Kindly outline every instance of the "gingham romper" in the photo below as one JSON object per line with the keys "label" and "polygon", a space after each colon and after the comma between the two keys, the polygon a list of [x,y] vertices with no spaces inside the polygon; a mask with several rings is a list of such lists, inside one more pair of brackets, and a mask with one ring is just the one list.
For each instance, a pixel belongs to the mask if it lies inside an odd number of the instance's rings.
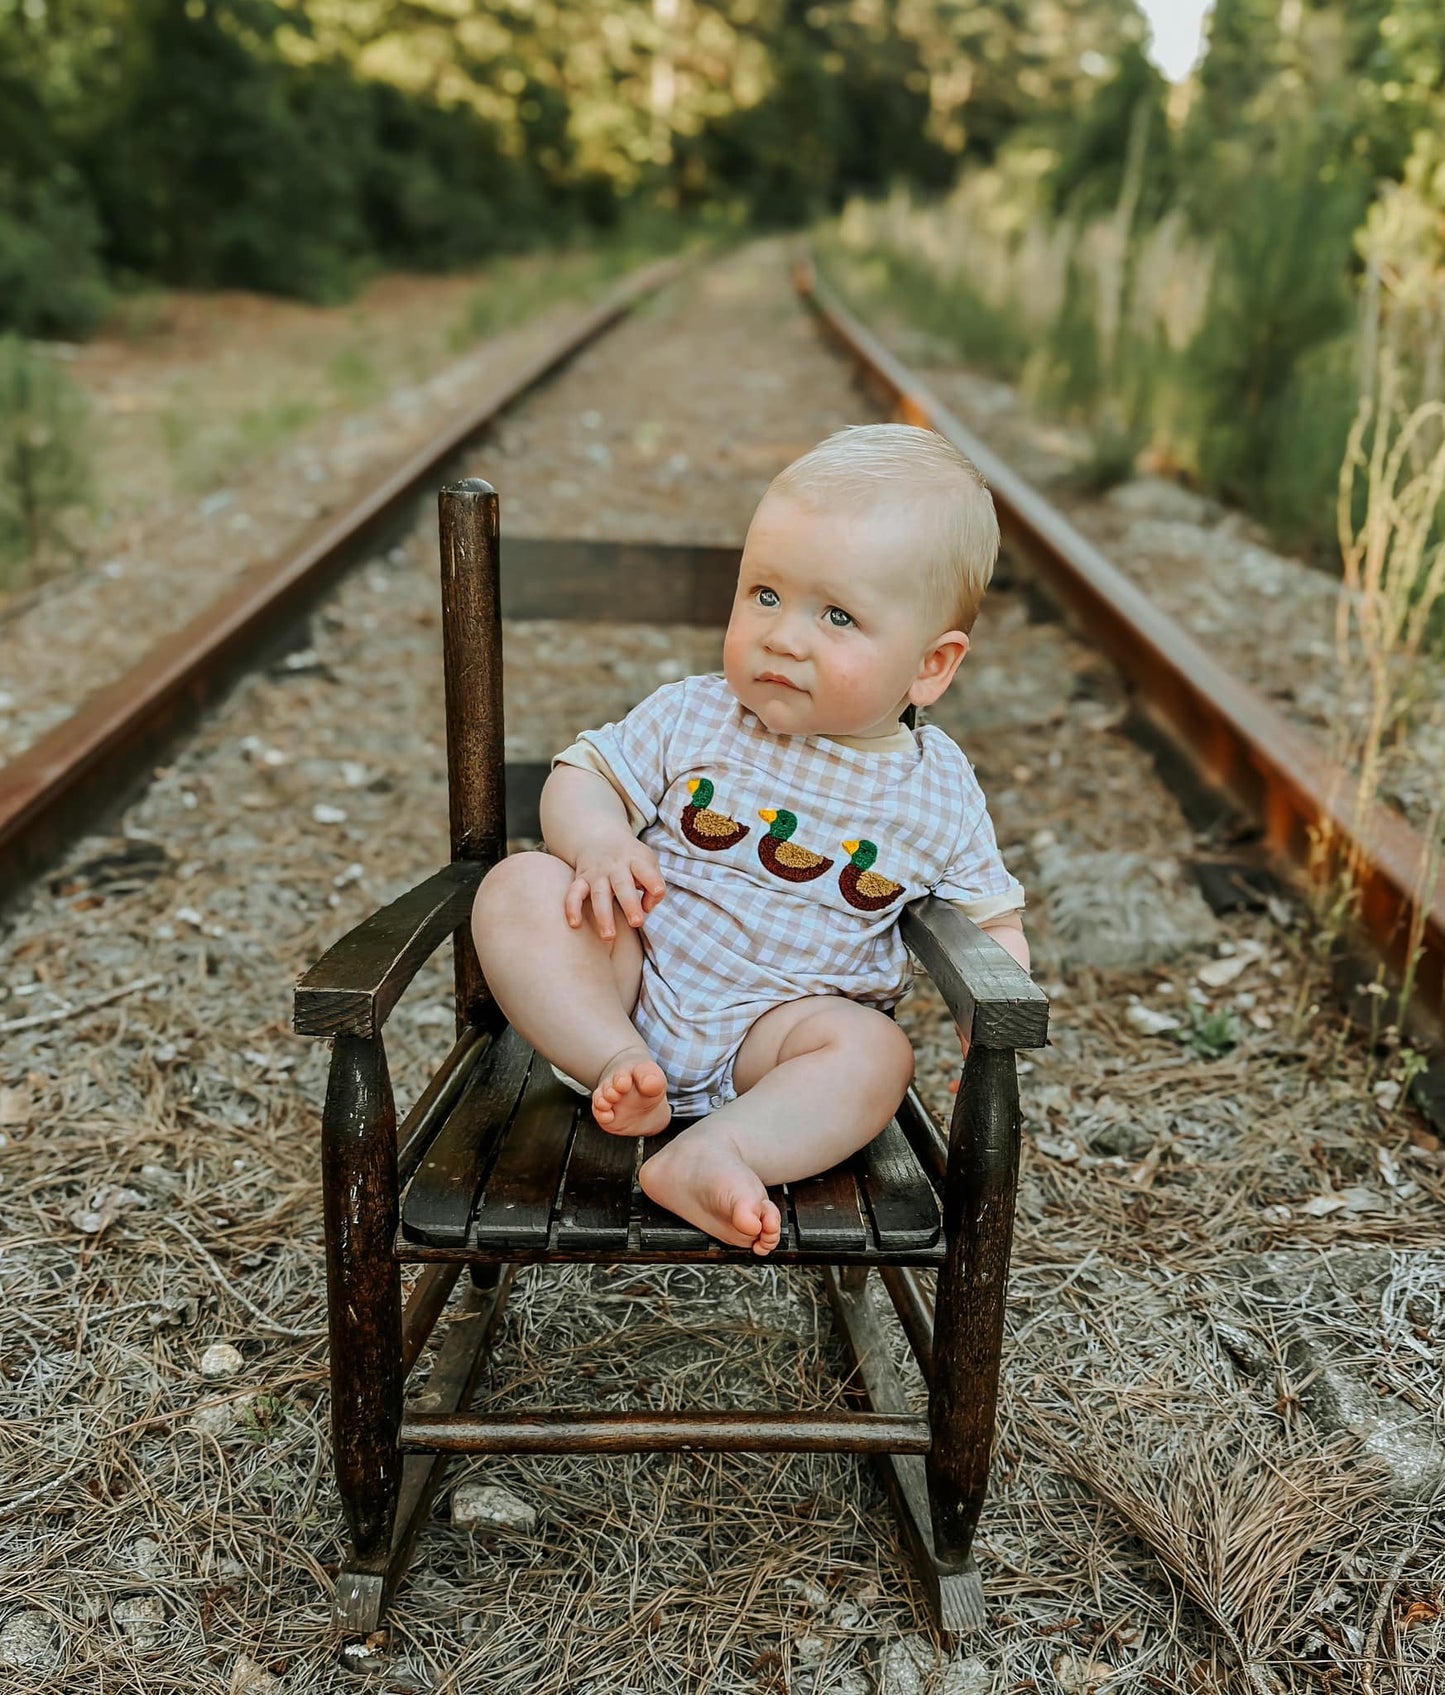
{"label": "gingham romper", "polygon": [[721,675],[705,675],[663,685],[619,722],[581,734],[574,763],[601,764],[627,803],[641,837],[657,854],[667,893],[641,929],[645,963],[633,1022],[669,1080],[669,1099],[680,1116],[698,1116],[734,1098],[733,1064],[746,1031],[766,1010],[790,1000],[830,993],[889,1010],[907,991],[911,967],[896,925],[904,904],[928,892],[955,901],[978,920],[1024,905],[1023,890],[1003,865],[983,795],[965,756],[944,732],[930,725],[911,733],[911,746],[901,751],[862,751],[826,738],[775,735],[737,701]]}

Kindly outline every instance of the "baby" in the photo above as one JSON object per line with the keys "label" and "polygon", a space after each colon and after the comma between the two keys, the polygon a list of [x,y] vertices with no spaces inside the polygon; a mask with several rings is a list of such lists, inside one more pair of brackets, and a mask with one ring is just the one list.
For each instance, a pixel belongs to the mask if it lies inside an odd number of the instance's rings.
{"label": "baby", "polygon": [[667,683],[619,722],[587,733],[556,758],[540,802],[546,852],[512,855],[486,877],[472,919],[482,971],[506,1017],[571,1086],[590,1094],[597,1124],[616,1135],[652,1136],[676,1113],[698,1120],[642,1164],[639,1181],[650,1198],[722,1241],[767,1255],[780,1240],[781,1217],[766,1188],[828,1170],[881,1132],[912,1080],[911,1044],[887,1013],[907,991],[910,967],[897,927],[904,904],[929,892],[955,902],[1027,968],[1021,889],[1005,868],[970,764],[941,729],[907,729],[900,715],[936,702],[958,671],[1000,543],[992,500],[974,467],[937,434],[908,425],[843,429],[784,470],[772,483],[748,528],[721,673]]}

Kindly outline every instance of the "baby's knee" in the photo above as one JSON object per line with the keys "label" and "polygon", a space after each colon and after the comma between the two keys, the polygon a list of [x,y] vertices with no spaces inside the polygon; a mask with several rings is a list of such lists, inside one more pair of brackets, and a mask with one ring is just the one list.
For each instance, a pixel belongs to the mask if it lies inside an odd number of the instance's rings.
{"label": "baby's knee", "polygon": [[876,1045],[880,1068],[886,1068],[889,1079],[896,1084],[900,1098],[914,1078],[915,1058],[911,1041],[895,1021],[882,1012],[872,1011],[875,1022],[870,1032]]}
{"label": "baby's knee", "polygon": [[478,889],[473,908],[473,924],[475,929],[521,918],[530,922],[538,907],[555,908],[559,916],[572,873],[565,862],[546,852],[529,851],[511,855],[499,862],[487,875]]}

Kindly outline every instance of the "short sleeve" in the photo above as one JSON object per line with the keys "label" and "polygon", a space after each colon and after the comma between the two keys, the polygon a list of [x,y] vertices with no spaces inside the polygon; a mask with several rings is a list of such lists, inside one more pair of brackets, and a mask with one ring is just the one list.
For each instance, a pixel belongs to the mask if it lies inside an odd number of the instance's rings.
{"label": "short sleeve", "polygon": [[599,754],[628,805],[630,819],[634,812],[642,818],[644,828],[656,820],[660,803],[668,786],[668,749],[675,730],[686,718],[686,693],[689,679],[663,685],[620,720],[580,734],[577,742],[590,746]]}
{"label": "short sleeve", "polygon": [[998,848],[995,833],[981,788],[966,760],[959,756],[963,824],[951,858],[932,892],[956,905],[970,918],[979,923],[1025,906],[1025,893],[1021,884],[1008,872]]}

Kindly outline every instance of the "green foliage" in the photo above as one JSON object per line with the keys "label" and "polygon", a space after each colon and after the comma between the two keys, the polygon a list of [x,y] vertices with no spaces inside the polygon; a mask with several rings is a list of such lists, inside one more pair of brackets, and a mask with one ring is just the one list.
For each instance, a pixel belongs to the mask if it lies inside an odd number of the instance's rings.
{"label": "green foliage", "polygon": [[1238,1046],[1242,1038],[1242,1029],[1235,1015],[1227,1008],[1213,1008],[1190,1001],[1188,1009],[1189,1024],[1179,1033],[1179,1041],[1201,1059],[1213,1059],[1222,1057]]}
{"label": "green foliage", "polygon": [[54,360],[31,349],[19,336],[0,337],[0,585],[18,582],[35,573],[51,553],[70,548],[62,522],[67,511],[86,500],[88,469],[85,441],[86,409],[83,393]]}
{"label": "green foliage", "polygon": [[[1301,504],[1314,511],[1316,536],[1333,533],[1332,488],[1354,411],[1355,396],[1330,381],[1330,362],[1318,363],[1321,351],[1350,331],[1355,316],[1351,281],[1352,239],[1369,199],[1358,179],[1322,169],[1318,154],[1301,147],[1276,168],[1239,185],[1232,217],[1221,235],[1207,317],[1190,355],[1200,473],[1229,499],[1276,517],[1302,517]],[[1320,479],[1307,494],[1305,465]],[[1324,402],[1335,403],[1331,416],[1318,414]],[[1309,440],[1294,439],[1302,427]]]}

